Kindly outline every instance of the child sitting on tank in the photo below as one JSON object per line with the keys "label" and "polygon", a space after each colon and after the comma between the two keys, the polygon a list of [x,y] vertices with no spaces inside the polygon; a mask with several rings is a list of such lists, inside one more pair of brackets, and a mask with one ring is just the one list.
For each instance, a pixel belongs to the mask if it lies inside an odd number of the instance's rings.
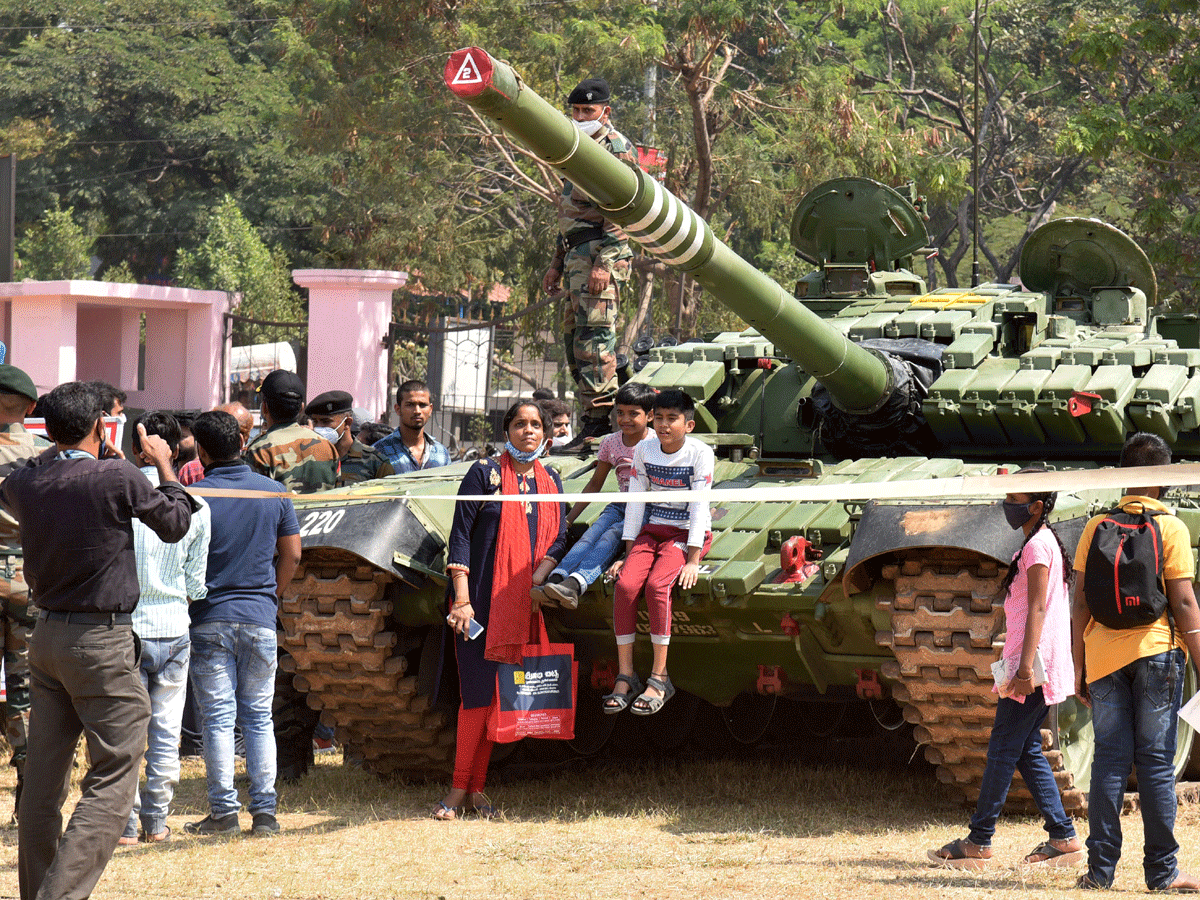
{"label": "child sitting on tank", "polygon": [[[575,609],[583,592],[613,563],[622,550],[625,504],[615,501],[609,504],[568,552],[542,585],[535,585],[530,594],[541,603]],[[635,447],[651,436],[649,427],[656,391],[644,383],[628,382],[616,393],[615,402],[618,431],[608,435],[600,442],[596,466],[583,492],[600,493],[610,471],[615,470],[620,492],[628,491]],[[581,500],[573,506],[566,516],[568,528],[589,504]]]}
{"label": "child sitting on tank", "polygon": [[[656,438],[640,443],[634,451],[629,490],[654,493],[654,502],[627,502],[622,533],[628,548],[624,562],[615,562],[612,570],[618,575],[614,600],[614,619],[619,669],[613,691],[603,699],[605,714],[617,714],[628,706],[635,715],[653,715],[676,693],[668,675],[667,662],[672,620],[671,591],[676,581],[682,590],[690,590],[699,578],[699,563],[711,545],[711,520],[708,500],[669,500],[671,492],[711,489],[714,470],[713,449],[688,434],[695,428],[695,404],[691,397],[681,390],[671,389],[660,391],[654,399],[653,425]],[[633,668],[637,599],[645,591],[652,648],[652,667],[644,689]]]}

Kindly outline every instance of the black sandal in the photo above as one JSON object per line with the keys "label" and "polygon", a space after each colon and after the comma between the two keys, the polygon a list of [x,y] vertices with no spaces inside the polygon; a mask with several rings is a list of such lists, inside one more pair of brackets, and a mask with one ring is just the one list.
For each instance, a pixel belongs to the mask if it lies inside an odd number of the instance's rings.
{"label": "black sandal", "polygon": [[[932,863],[950,868],[973,870],[984,869],[992,863],[992,852],[990,847],[982,847],[974,844],[964,839],[957,839],[936,850],[927,850],[927,857]],[[965,850],[967,846],[975,848],[980,855],[971,855]]]}
{"label": "black sandal", "polygon": [[[614,715],[619,713],[626,709],[643,690],[643,685],[635,672],[633,675],[618,674],[614,680],[614,692],[604,696],[603,701],[603,710],[605,714]],[[615,683],[625,683],[628,689],[626,693],[615,693]]]}

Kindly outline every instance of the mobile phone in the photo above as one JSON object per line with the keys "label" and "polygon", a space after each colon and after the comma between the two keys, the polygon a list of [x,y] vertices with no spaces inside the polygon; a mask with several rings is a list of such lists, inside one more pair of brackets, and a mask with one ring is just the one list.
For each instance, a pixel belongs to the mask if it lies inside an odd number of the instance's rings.
{"label": "mobile phone", "polygon": [[[472,617],[469,622],[468,631],[465,637],[466,640],[473,640],[483,633],[485,627],[480,624]],[[451,620],[448,614],[447,619],[448,624]]]}

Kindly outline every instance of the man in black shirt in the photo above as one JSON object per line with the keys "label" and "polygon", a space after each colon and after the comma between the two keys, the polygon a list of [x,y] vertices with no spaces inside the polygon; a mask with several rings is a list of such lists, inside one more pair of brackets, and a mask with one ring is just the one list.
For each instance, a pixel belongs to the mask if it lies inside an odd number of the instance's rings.
{"label": "man in black shirt", "polygon": [[[139,429],[144,454],[153,460],[162,483],[155,489],[133,464],[107,455],[101,394],[90,384],[74,382],[57,387],[44,398],[45,419],[57,444],[0,483],[0,501],[20,523],[27,579],[42,612],[30,642],[31,715],[25,783],[20,803],[18,862],[21,900],[89,896],[115,848],[131,810],[150,712],[148,695],[137,672],[137,652],[129,617],[140,595],[130,519],[137,516],[165,542],[177,542],[188,532],[193,502],[175,479],[166,442]],[[61,807],[67,792],[79,734],[86,736],[91,765],[81,784],[82,795],[63,833]]]}

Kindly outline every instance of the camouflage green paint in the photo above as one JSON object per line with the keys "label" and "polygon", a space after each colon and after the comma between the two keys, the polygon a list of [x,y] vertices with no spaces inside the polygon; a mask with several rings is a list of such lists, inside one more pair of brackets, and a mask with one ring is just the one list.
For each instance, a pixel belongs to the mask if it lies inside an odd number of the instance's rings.
{"label": "camouflage green paint", "polygon": [[349,485],[394,474],[391,463],[371,447],[355,440],[341,460],[341,471],[336,483],[338,487]]}
{"label": "camouflage green paint", "polygon": [[7,698],[5,703],[6,737],[12,752],[10,763],[19,771],[23,769],[29,721],[30,701],[30,679],[28,659],[28,643],[39,612],[29,600],[29,591],[23,575],[23,558],[19,555],[7,555],[2,558],[3,565],[0,569],[0,636],[3,640],[3,655]]}
{"label": "camouflage green paint", "polygon": [[594,263],[594,250],[601,242],[592,240],[567,251],[564,262],[564,284],[567,290],[567,304],[564,310],[564,344],[572,374],[578,385],[577,395],[585,418],[606,418],[611,411],[618,386],[616,375],[616,327],[619,283],[627,278],[628,266],[624,260],[616,263],[608,288],[601,294],[588,293],[588,282]]}
{"label": "camouflage green paint", "polygon": [[[24,763],[30,704],[28,642],[38,614],[37,608],[29,602],[29,591],[23,575],[23,561],[18,524],[8,512],[0,507],[0,634],[5,671],[6,701],[5,708],[7,741],[12,749],[11,764],[20,771]],[[51,445],[49,441],[26,431],[21,424],[0,425],[0,480]]]}
{"label": "camouflage green paint", "polygon": [[246,450],[245,457],[252,470],[278,481],[295,493],[304,494],[335,487],[339,472],[337,451],[331,443],[310,429],[296,424],[275,426],[257,438]]}

